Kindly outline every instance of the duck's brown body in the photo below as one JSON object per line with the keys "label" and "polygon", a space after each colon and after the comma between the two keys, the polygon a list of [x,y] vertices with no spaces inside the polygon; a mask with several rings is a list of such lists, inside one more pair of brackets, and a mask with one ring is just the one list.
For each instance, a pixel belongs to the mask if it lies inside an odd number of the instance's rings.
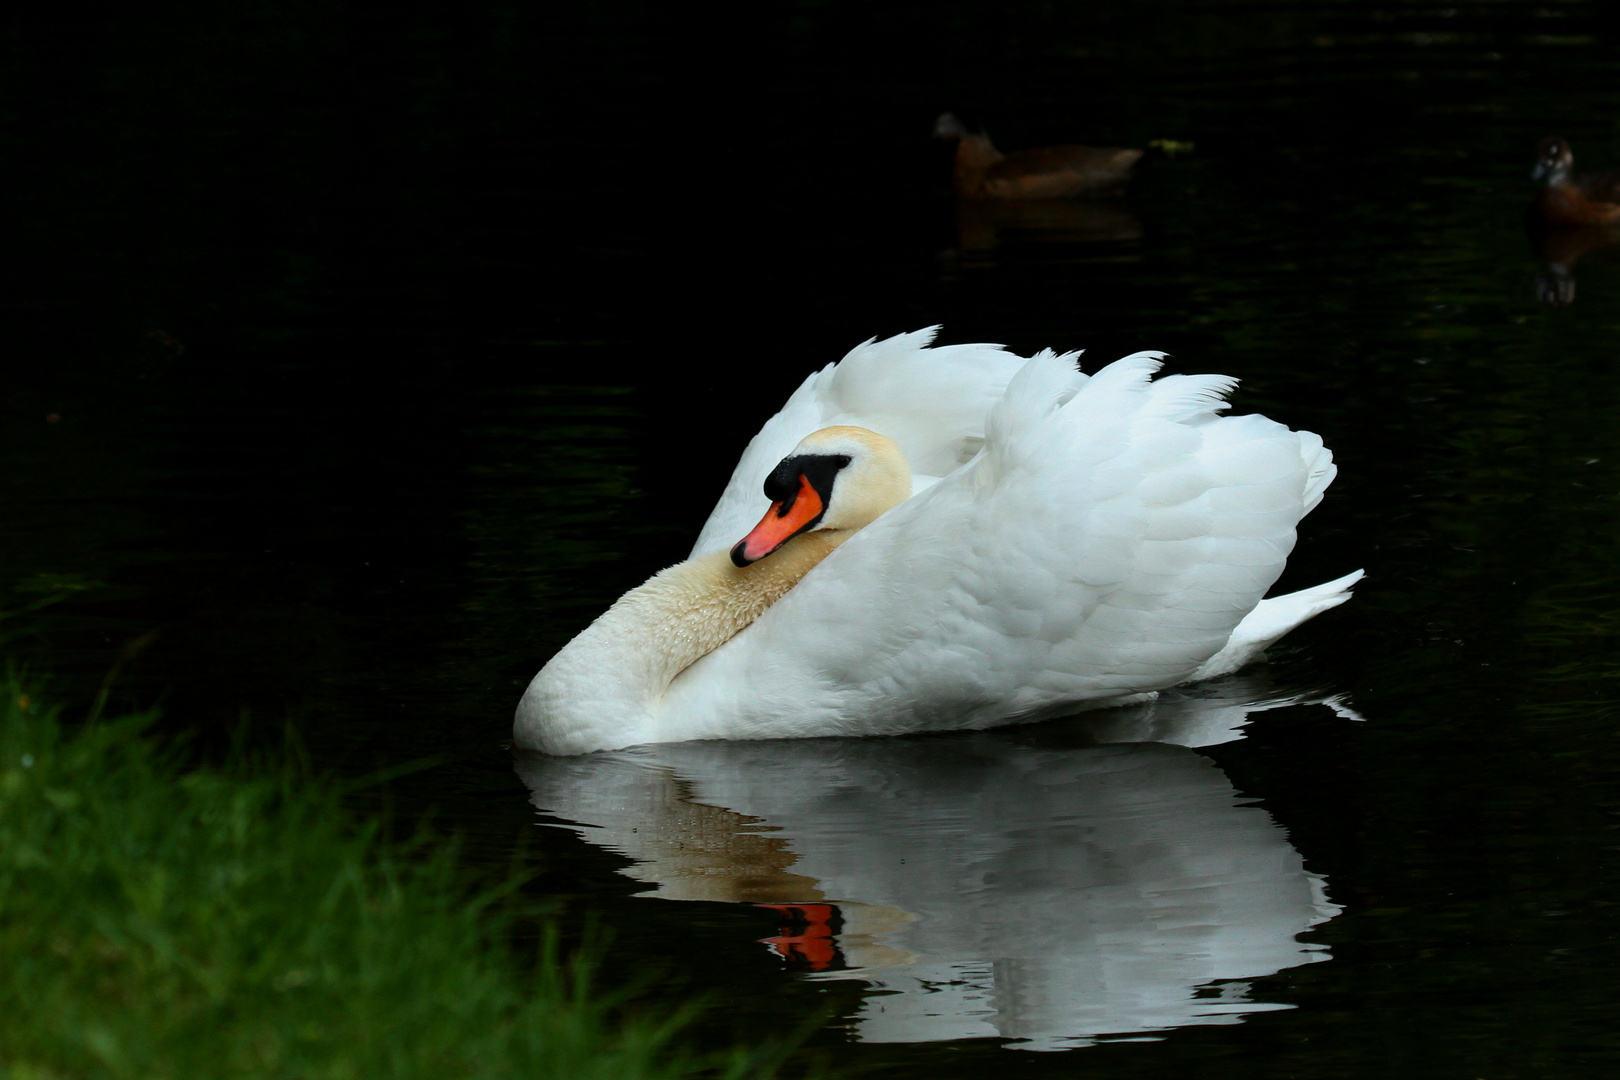
{"label": "duck's brown body", "polygon": [[1543,223],[1551,225],[1583,225],[1620,223],[1620,176],[1607,174],[1602,178],[1604,186],[1598,189],[1585,188],[1575,183],[1546,188],[1539,192],[1532,209],[1534,216]]}
{"label": "duck's brown body", "polygon": [[936,122],[935,137],[955,140],[953,187],[960,198],[976,200],[1009,200],[1083,197],[1111,193],[1124,185],[1143,150],[1065,145],[1019,151],[1007,155],[998,151],[984,132],[969,132],[953,115],[945,114]]}

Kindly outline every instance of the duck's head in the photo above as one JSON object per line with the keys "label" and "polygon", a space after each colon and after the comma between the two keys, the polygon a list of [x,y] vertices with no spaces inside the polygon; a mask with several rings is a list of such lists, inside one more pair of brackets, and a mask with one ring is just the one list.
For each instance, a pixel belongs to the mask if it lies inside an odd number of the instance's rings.
{"label": "duck's head", "polygon": [[1559,183],[1565,180],[1573,164],[1573,155],[1568,143],[1561,137],[1553,136],[1542,140],[1538,147],[1538,159],[1532,173],[1532,179],[1552,183]]}
{"label": "duck's head", "polygon": [[733,563],[741,568],[767,556],[801,533],[833,533],[832,539],[841,541],[911,495],[911,472],[897,444],[887,437],[860,427],[840,426],[821,429],[806,437],[766,478],[764,492],[772,504],[756,527],[730,550]]}
{"label": "duck's head", "polygon": [[954,113],[947,112],[942,114],[936,119],[932,133],[934,139],[942,141],[952,141],[970,136],[970,131]]}

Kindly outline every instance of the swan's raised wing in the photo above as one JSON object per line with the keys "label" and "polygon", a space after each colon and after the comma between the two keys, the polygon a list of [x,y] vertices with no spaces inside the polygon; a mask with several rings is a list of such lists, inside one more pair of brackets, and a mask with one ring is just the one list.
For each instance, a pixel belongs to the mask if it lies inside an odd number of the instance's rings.
{"label": "swan's raised wing", "polygon": [[914,473],[914,490],[920,490],[972,457],[983,441],[985,419],[1024,360],[995,345],[975,344],[927,348],[938,328],[934,327],[860,345],[840,361],[809,376],[749,444],[693,548],[692,556],[729,549],[755,525],[767,504],[761,501],[761,487],[767,475],[805,436],[834,424],[861,426],[888,436],[898,442]]}
{"label": "swan's raised wing", "polygon": [[1124,358],[1088,379],[1066,358],[1043,353],[1025,364],[990,415],[985,450],[967,466],[895,508],[834,552],[750,627],[682,673],[665,698],[664,719],[685,738],[857,734],[993,725],[1061,713],[1077,705],[1174,685],[1218,651],[1284,568],[1299,519],[1318,502],[1335,469],[1319,438],[1258,416],[1219,417],[1234,381],[1220,376],[1173,376],[1151,381],[1160,361],[1153,353]]}

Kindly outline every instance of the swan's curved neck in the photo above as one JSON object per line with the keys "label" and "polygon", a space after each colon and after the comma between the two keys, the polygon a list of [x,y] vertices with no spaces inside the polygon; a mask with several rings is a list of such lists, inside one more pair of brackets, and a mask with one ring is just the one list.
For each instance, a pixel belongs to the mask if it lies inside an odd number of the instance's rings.
{"label": "swan's curved neck", "polygon": [[[519,743],[538,746],[550,753],[572,754],[609,745],[625,746],[648,741],[666,691],[685,669],[747,627],[851,534],[851,530],[828,529],[798,535],[766,558],[739,569],[725,552],[703,555],[668,568],[627,594],[553,657],[533,680],[518,710]],[[603,727],[625,728],[604,744]]]}
{"label": "swan's curved neck", "polygon": [[643,671],[642,686],[652,707],[681,672],[753,622],[842,541],[827,531],[798,536],[767,558],[739,569],[726,552],[711,553],[669,568],[623,596],[598,622],[609,632],[638,637],[645,645],[637,650]]}

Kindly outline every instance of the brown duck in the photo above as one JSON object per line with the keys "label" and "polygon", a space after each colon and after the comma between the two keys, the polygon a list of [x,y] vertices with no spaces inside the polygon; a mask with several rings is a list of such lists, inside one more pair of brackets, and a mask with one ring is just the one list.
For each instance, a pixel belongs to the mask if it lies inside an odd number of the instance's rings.
{"label": "brown duck", "polygon": [[1531,177],[1544,183],[1530,207],[1530,217],[1546,225],[1588,225],[1620,222],[1620,173],[1572,175],[1573,153],[1564,138],[1554,136],[1543,139],[1538,149],[1538,160]]}
{"label": "brown duck", "polygon": [[961,198],[977,200],[999,200],[1069,198],[1108,194],[1123,186],[1144,151],[1135,149],[1091,147],[1073,144],[1017,151],[1006,155],[997,150],[985,133],[969,131],[951,112],[939,116],[934,128],[934,138],[955,142],[953,187]]}

